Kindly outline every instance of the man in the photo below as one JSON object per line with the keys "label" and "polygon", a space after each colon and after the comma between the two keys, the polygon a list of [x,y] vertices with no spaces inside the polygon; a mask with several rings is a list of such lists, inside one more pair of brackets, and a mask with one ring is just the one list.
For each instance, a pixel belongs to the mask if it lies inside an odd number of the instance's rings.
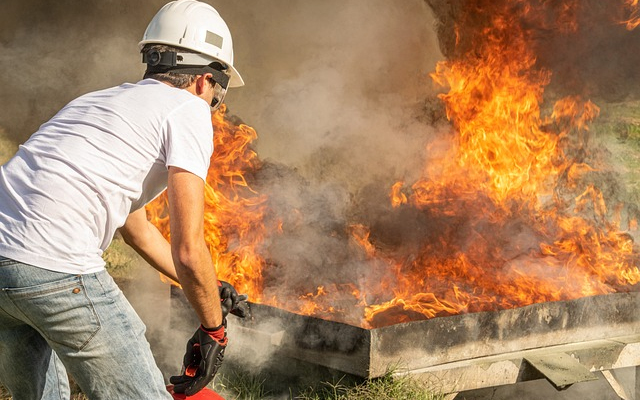
{"label": "man", "polygon": [[[221,307],[217,276],[203,235],[204,184],[213,148],[210,107],[219,107],[228,87],[243,86],[243,80],[233,66],[232,37],[224,21],[210,5],[193,0],[175,0],[164,6],[151,21],[140,44],[147,69],[144,80],[87,94],[70,102],[36,132],[0,170],[0,380],[11,392],[14,399],[69,399],[67,370],[89,399],[171,399],[144,335],[145,327],[104,268],[102,256],[116,231],[158,271],[179,282],[202,324],[187,345],[183,375],[171,378],[175,392],[191,395],[203,388],[217,373],[227,341],[223,319],[229,311],[240,314],[236,307],[243,299],[226,283]],[[170,245],[147,219],[143,206],[167,187],[172,236]]]}

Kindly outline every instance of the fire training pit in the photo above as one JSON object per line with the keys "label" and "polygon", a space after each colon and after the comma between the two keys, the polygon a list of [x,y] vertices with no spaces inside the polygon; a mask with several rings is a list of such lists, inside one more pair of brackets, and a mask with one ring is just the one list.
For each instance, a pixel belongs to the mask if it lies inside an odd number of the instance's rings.
{"label": "fire training pit", "polygon": [[[578,382],[597,379],[593,372],[602,371],[607,379],[615,380],[612,370],[640,365],[640,314],[636,312],[640,305],[640,292],[592,296],[568,301],[548,302],[507,310],[456,315],[369,329],[292,313],[272,306],[251,303],[251,317],[243,321],[235,318],[230,319],[229,331],[239,354],[269,348],[273,358],[290,358],[360,377],[371,378],[380,377],[393,368],[399,374],[409,374],[435,383],[440,390],[450,393],[545,378],[559,390]],[[182,304],[183,298],[180,289],[172,288],[172,297]],[[184,312],[180,311],[181,323],[184,323]]]}

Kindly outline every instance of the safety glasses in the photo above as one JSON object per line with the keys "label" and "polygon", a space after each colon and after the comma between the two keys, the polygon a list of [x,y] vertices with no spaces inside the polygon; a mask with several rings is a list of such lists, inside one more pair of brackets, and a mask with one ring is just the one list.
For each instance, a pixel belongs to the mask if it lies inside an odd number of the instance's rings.
{"label": "safety glasses", "polygon": [[214,96],[211,103],[211,108],[216,111],[222,103],[226,95],[228,86],[230,80],[230,76],[226,67],[220,63],[216,62],[209,64],[211,70],[206,72],[212,73],[212,77],[208,79],[214,88]]}

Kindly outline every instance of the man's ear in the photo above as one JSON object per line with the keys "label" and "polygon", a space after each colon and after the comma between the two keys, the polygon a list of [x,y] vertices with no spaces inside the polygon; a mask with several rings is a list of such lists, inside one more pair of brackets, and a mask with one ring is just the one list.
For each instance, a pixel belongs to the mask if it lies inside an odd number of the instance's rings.
{"label": "man's ear", "polygon": [[198,75],[196,80],[195,83],[196,94],[199,95],[203,93],[205,89],[206,81],[206,75]]}
{"label": "man's ear", "polygon": [[198,75],[198,77],[195,82],[196,84],[196,94],[199,95],[203,93],[204,93],[208,79],[213,75],[209,73],[206,74],[200,75]]}

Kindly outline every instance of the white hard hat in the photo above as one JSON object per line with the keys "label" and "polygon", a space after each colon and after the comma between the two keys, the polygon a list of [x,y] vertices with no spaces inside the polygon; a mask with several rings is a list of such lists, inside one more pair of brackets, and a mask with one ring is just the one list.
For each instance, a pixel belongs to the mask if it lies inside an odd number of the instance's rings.
{"label": "white hard hat", "polygon": [[180,59],[183,64],[198,65],[207,65],[216,61],[222,62],[229,70],[230,79],[229,86],[234,87],[244,86],[244,82],[240,75],[233,65],[233,46],[231,34],[226,24],[215,9],[208,4],[194,0],[176,0],[168,3],[160,9],[150,22],[143,36],[143,40],[139,43],[140,49],[146,44],[160,44],[183,48],[197,52],[197,54],[182,53]]}

